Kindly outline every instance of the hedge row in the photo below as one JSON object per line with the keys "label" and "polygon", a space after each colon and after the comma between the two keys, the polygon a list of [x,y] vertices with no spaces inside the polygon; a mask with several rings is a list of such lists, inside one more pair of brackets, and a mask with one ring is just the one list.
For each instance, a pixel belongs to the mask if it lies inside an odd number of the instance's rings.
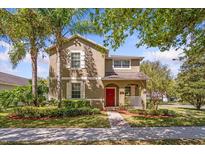
{"label": "hedge row", "polygon": [[63,102],[62,103],[65,108],[78,108],[87,107],[91,107],[90,103],[91,102],[83,99],[69,99],[71,100],[66,99],[61,101]]}
{"label": "hedge row", "polygon": [[28,106],[24,107],[19,107],[14,109],[14,114],[17,116],[21,117],[34,118],[51,117],[70,117],[82,115],[91,115],[100,113],[100,110],[96,108],[90,108],[86,107],[78,108],[57,108],[39,107],[35,107]]}

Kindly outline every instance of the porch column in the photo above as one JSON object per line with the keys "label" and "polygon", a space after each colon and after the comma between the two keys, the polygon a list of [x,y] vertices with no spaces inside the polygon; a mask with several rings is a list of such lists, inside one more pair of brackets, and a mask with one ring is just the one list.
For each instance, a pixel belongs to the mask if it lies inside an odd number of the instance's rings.
{"label": "porch column", "polygon": [[143,105],[143,109],[146,109],[146,103],[147,105],[146,100],[146,81],[144,81],[142,86],[141,89],[141,97]]}
{"label": "porch column", "polygon": [[135,96],[135,85],[131,85],[130,88],[131,86],[131,96]]}
{"label": "porch column", "polygon": [[119,106],[120,106],[124,105],[125,101],[125,88],[123,87],[119,87]]}

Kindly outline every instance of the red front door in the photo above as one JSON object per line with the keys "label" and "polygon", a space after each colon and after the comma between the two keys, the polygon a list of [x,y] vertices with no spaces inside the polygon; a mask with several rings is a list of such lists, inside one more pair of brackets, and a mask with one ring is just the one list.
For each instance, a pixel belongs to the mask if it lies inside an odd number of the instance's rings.
{"label": "red front door", "polygon": [[107,89],[106,90],[106,106],[115,106],[115,89],[114,88],[110,89],[111,88]]}

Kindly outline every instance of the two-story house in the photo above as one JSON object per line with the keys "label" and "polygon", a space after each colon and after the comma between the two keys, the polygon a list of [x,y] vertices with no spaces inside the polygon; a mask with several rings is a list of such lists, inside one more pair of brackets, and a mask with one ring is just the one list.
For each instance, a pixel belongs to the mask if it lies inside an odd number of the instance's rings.
{"label": "two-story house", "polygon": [[[130,103],[136,106],[140,106],[146,109],[146,81],[148,77],[140,71],[140,61],[142,61],[143,57],[131,56],[109,56],[109,52],[107,48],[98,44],[79,35],[75,35],[65,40],[63,49],[61,52],[61,64],[62,86],[62,98],[67,99],[85,99],[90,100],[91,104],[102,108],[107,107],[116,107]],[[55,46],[50,48],[49,56],[50,60],[49,77],[49,98],[57,98],[57,57],[56,53]]]}

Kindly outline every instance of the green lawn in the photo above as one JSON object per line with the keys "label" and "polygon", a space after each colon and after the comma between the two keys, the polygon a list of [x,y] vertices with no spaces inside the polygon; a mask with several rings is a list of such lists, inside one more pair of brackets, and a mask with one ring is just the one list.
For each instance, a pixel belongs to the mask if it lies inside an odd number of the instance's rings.
{"label": "green lawn", "polygon": [[184,108],[169,108],[169,109],[174,111],[178,114],[174,117],[164,118],[158,118],[160,117],[155,118],[141,117],[134,117],[126,115],[123,115],[125,119],[130,125],[134,127],[153,126],[191,126],[205,126],[205,110],[199,110]]}
{"label": "green lawn", "polygon": [[101,141],[61,141],[43,142],[0,142],[0,145],[37,145],[205,145],[205,140],[203,139],[168,139],[166,140],[121,140],[113,141],[109,140]]}
{"label": "green lawn", "polygon": [[45,120],[16,120],[8,118],[9,112],[0,112],[0,128],[63,128],[67,127],[72,128],[87,128],[91,127],[100,128],[110,127],[107,114],[105,112],[101,114],[93,115],[81,116],[64,118],[60,118]]}

